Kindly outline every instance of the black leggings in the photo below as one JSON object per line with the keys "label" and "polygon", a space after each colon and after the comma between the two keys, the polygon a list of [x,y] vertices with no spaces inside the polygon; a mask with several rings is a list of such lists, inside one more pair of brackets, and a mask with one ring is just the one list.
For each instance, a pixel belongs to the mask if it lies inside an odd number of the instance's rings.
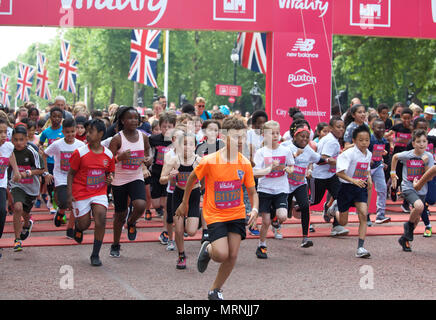
{"label": "black leggings", "polygon": [[296,189],[293,193],[289,194],[288,199],[288,216],[292,209],[292,200],[294,196],[300,209],[301,213],[301,218],[302,232],[303,236],[307,237],[310,223],[310,214],[308,194],[307,185],[305,184]]}
{"label": "black leggings", "polygon": [[7,196],[5,188],[0,188],[0,238],[2,238],[2,236],[5,224],[7,212],[6,207]]}
{"label": "black leggings", "polygon": [[[314,188],[310,189],[315,193],[312,194],[311,201],[311,205],[315,205],[319,204],[322,200],[326,191],[327,190],[336,201],[339,190],[341,183],[338,178],[336,174],[331,177],[327,179],[314,179]],[[335,216],[333,219],[333,227],[339,225],[339,224]]]}

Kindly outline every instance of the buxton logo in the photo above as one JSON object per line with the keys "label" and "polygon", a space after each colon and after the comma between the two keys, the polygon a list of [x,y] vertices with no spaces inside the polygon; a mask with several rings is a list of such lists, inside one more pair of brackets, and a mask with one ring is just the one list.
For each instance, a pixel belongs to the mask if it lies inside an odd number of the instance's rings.
{"label": "buxton logo", "polygon": [[327,13],[329,5],[328,1],[316,0],[278,0],[279,2],[279,8],[284,9],[305,10],[320,11],[320,13],[319,17],[322,17]]}
{"label": "buxton logo", "polygon": [[0,15],[12,15],[12,4],[13,0],[0,0]]}
{"label": "buxton logo", "polygon": [[315,84],[317,83],[317,78],[309,73],[308,71],[304,69],[300,69],[294,74],[289,74],[288,77],[288,83],[290,83],[293,87],[297,87],[297,88]]}
{"label": "buxton logo", "polygon": [[355,26],[359,26],[363,28],[384,27],[391,27],[391,0],[350,0],[350,25]]}
{"label": "buxton logo", "polygon": [[[93,8],[99,10],[105,9],[111,11],[116,10],[124,12],[128,11],[128,7],[134,12],[138,11],[142,11],[145,9],[151,12],[155,12],[158,11],[158,15],[152,22],[147,24],[149,26],[153,25],[160,21],[166,11],[168,0],[147,0],[125,0],[75,0],[61,0],[62,9],[76,9],[78,10],[85,9],[89,10]],[[83,8],[84,2],[85,2],[87,7]],[[75,2],[75,8],[72,3]],[[144,5],[147,1],[147,6]]]}
{"label": "buxton logo", "polygon": [[214,0],[214,7],[213,5],[214,15],[213,13],[214,20],[231,21],[249,21],[253,22],[256,21],[256,0]]}

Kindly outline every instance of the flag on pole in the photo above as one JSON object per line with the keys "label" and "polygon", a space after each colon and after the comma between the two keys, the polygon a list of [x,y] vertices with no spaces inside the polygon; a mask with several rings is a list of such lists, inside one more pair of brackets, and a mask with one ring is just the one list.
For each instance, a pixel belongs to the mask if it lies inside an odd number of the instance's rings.
{"label": "flag on pole", "polygon": [[51,95],[49,87],[50,82],[49,82],[47,66],[47,60],[44,54],[40,52],[37,52],[37,82],[36,93],[40,98],[48,100],[51,100]]}
{"label": "flag on pole", "polygon": [[128,79],[134,81],[156,88],[158,87],[157,82],[157,74],[156,70],[158,57],[158,49],[161,32],[157,30],[132,30],[131,37],[131,42],[130,67]]}
{"label": "flag on pole", "polygon": [[9,108],[10,106],[10,97],[8,89],[8,83],[10,79],[7,75],[1,74],[0,93],[1,93],[0,102],[4,106]]}
{"label": "flag on pole", "polygon": [[259,33],[239,32],[237,39],[237,47],[239,55],[239,62],[242,67],[249,69],[253,71],[261,73],[266,74],[267,69],[266,48],[266,40],[267,36],[266,33]]}
{"label": "flag on pole", "polygon": [[33,79],[35,74],[36,68],[33,67],[22,63],[19,63],[18,69],[17,88],[16,98],[21,100],[25,102],[29,102],[30,100],[30,88],[32,87],[33,83]]}
{"label": "flag on pole", "polygon": [[61,40],[61,44],[59,69],[59,76],[58,89],[70,92],[76,94],[77,70],[78,61],[70,57],[71,51],[71,47],[68,41]]}

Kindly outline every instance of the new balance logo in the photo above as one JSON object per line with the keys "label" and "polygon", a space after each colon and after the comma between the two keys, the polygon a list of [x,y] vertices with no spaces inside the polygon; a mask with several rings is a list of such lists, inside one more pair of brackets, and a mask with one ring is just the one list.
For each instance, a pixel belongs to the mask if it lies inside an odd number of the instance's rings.
{"label": "new balance logo", "polygon": [[313,39],[306,39],[298,38],[292,50],[293,51],[309,52],[313,50],[315,42],[315,40]]}

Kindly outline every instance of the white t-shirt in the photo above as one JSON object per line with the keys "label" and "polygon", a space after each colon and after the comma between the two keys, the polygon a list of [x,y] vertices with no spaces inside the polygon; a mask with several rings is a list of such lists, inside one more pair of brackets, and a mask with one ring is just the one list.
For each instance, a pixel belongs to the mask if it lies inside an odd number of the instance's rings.
{"label": "white t-shirt", "polygon": [[254,152],[255,152],[262,147],[263,139],[263,135],[255,133],[257,132],[260,133],[260,130],[251,129],[247,131],[247,144],[252,144],[254,147]]}
{"label": "white t-shirt", "polygon": [[[280,162],[280,164],[287,166],[293,165],[294,161],[292,153],[290,149],[279,145],[278,149],[271,149],[265,146],[257,150],[254,156],[254,161],[255,165],[254,169],[264,169],[271,165],[272,161],[276,160]],[[263,177],[259,178],[258,183],[257,191],[275,195],[276,194],[285,193],[289,193],[289,186],[286,173],[285,171],[271,171],[271,173]]]}
{"label": "white t-shirt", "polygon": [[101,140],[101,145],[109,149],[109,147],[110,143],[113,138],[114,137],[110,137],[106,139],[102,141]]}
{"label": "white t-shirt", "polygon": [[4,144],[0,146],[0,188],[7,188],[8,175],[9,159],[12,154],[14,150],[14,145],[10,142],[5,142]]}
{"label": "white t-shirt", "polygon": [[[368,174],[370,171],[370,166],[372,154],[368,149],[365,156],[361,151],[355,146],[343,152],[343,153],[338,156],[336,167],[336,172],[345,171],[345,174],[351,178],[355,179],[364,180],[366,181],[368,178]],[[340,178],[338,179],[343,183],[350,183]]]}
{"label": "white t-shirt", "polygon": [[55,187],[62,185],[67,185],[67,178],[68,172],[70,168],[70,158],[73,152],[86,144],[77,139],[71,144],[67,144],[63,138],[52,143],[45,151],[45,154],[54,158],[54,168],[53,172],[55,184]]}
{"label": "white t-shirt", "polygon": [[[319,141],[317,148],[317,153],[322,156],[322,155],[326,155],[329,157],[337,158],[340,152],[340,145],[337,138],[331,133],[328,133],[324,138]],[[320,165],[314,164],[313,172],[312,173],[312,177],[319,179],[328,179],[335,175],[336,171],[336,167],[332,167],[327,164]]]}
{"label": "white t-shirt", "polygon": [[[289,193],[293,193],[298,187],[307,183],[306,176],[307,167],[312,163],[316,163],[320,161],[321,155],[315,152],[309,144],[303,149],[303,153],[294,159],[294,170],[292,174],[288,175],[289,189],[290,187]],[[290,149],[293,154],[297,152],[299,148],[295,146],[292,142],[288,141],[280,144]]]}

